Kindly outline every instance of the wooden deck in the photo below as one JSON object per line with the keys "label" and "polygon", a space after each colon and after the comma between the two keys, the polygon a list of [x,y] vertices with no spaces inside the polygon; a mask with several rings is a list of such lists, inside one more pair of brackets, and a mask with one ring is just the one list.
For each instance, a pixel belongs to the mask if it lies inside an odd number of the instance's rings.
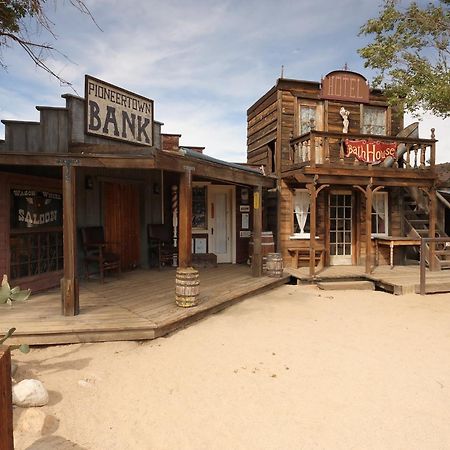
{"label": "wooden deck", "polygon": [[[362,266],[334,266],[326,267],[318,272],[313,280],[309,275],[309,268],[292,269],[288,268],[284,270],[297,279],[300,284],[305,283],[313,283],[317,281],[355,280],[372,280],[377,288],[398,295],[420,292],[420,279],[419,266],[396,266],[391,269],[390,266],[377,266],[370,275],[365,275],[365,268]],[[450,292],[450,271],[445,270],[441,271],[431,272],[427,268],[426,279],[426,293]]]}
{"label": "wooden deck", "polygon": [[252,277],[250,267],[239,265],[221,265],[216,268],[200,269],[200,301],[198,306],[186,309],[175,306],[175,270],[170,268],[163,270],[138,270],[122,274],[120,278],[108,277],[103,285],[97,280],[82,281],[80,288],[80,315],[73,317],[65,317],[61,315],[61,298],[59,288],[42,294],[32,295],[27,303],[15,304],[11,307],[1,304],[0,321],[0,332],[16,326],[17,330],[9,344],[25,342],[32,345],[151,339],[159,337],[227,307],[251,295],[286,283],[290,279],[288,275],[278,279],[266,277],[256,278]]}

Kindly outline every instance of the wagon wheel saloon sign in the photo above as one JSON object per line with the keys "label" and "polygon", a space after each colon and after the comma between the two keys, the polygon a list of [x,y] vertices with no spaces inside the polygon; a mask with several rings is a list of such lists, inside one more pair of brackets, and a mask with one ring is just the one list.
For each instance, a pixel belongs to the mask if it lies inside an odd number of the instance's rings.
{"label": "wagon wheel saloon sign", "polygon": [[365,140],[354,140],[346,139],[345,144],[346,150],[345,157],[354,157],[360,161],[372,164],[379,164],[389,157],[397,160],[397,144],[394,142],[385,142]]}

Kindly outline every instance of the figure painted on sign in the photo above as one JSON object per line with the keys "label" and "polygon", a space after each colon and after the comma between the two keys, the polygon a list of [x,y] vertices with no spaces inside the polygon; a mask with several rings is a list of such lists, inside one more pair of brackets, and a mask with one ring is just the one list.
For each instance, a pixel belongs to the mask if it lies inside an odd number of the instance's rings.
{"label": "figure painted on sign", "polygon": [[350,112],[348,111],[343,107],[341,107],[340,112],[340,114],[343,120],[343,133],[348,133],[349,122],[349,118]]}

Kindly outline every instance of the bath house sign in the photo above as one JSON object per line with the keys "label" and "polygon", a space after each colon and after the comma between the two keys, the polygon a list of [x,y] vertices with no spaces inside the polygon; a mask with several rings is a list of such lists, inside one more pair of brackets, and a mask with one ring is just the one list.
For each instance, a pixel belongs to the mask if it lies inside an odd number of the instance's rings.
{"label": "bath house sign", "polygon": [[379,164],[389,157],[396,159],[397,151],[397,144],[392,142],[389,143],[377,141],[363,140],[355,140],[345,139],[346,150],[345,157],[354,157],[360,161],[372,164]]}

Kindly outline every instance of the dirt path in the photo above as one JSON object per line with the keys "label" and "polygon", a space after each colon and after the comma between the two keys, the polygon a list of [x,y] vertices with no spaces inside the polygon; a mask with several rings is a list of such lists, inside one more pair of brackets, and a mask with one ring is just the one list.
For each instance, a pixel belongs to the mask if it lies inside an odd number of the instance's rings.
{"label": "dirt path", "polygon": [[448,449],[450,441],[450,295],[421,297],[416,295],[398,297],[378,292],[362,291],[331,292],[309,287],[285,286],[266,294],[255,297],[166,338],[140,343],[128,342],[63,346],[38,349],[27,355],[17,355],[21,361],[17,378],[38,377],[50,391],[51,403],[42,409],[47,416],[42,434],[20,433],[22,409],[15,409],[17,449],[185,449],[365,449]]}

